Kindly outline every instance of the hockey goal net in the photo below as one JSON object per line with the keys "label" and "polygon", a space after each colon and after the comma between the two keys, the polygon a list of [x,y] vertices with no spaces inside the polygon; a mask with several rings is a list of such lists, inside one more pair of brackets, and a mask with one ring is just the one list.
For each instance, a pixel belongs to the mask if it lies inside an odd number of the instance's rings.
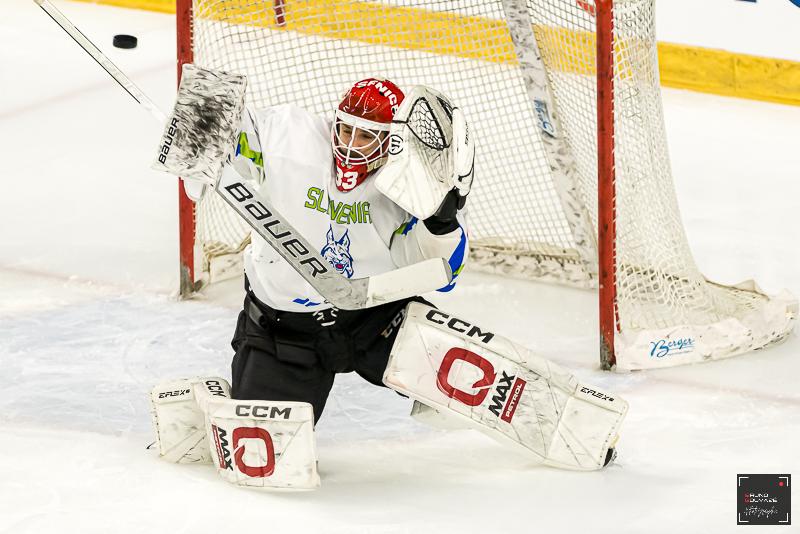
{"label": "hockey goal net", "polygon": [[[318,114],[331,114],[342,94],[355,80],[384,75],[403,88],[422,83],[444,92],[464,110],[477,138],[476,183],[469,200],[472,268],[601,289],[601,352],[604,365],[627,369],[663,366],[728,356],[764,346],[783,338],[790,330],[796,306],[788,295],[770,299],[752,286],[728,287],[707,282],[694,264],[683,229],[673,187],[662,116],[652,0],[545,0],[178,0],[179,61],[248,75],[248,103],[259,107],[292,102]],[[209,281],[233,271],[248,237],[248,228],[213,194],[194,207],[184,200],[182,251],[183,292],[190,291],[195,280]]]}

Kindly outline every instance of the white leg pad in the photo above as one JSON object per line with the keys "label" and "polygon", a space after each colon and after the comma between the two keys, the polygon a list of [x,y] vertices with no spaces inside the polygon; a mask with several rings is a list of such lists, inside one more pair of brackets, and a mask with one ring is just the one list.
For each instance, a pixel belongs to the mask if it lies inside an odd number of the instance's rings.
{"label": "white leg pad", "polygon": [[455,414],[473,427],[500,441],[516,443],[534,454],[539,461],[555,467],[580,470],[593,470],[602,468],[609,448],[613,447],[628,406],[627,402],[614,395],[581,384],[565,369],[502,337],[440,310],[418,303],[411,303],[394,345],[383,379],[386,385],[441,412]]}
{"label": "white leg pad", "polygon": [[235,485],[263,489],[315,489],[321,485],[318,474],[313,421],[313,409],[310,404],[301,402],[234,400],[212,398],[205,403],[206,417],[206,431],[208,435],[213,462],[222,478]]}
{"label": "white leg pad", "polygon": [[150,395],[152,410],[152,417],[156,433],[156,441],[161,459],[175,463],[211,463],[211,457],[206,437],[204,413],[196,401],[197,396],[205,396],[213,393],[230,397],[230,387],[225,379],[217,377],[207,377],[177,380],[159,384],[152,389]]}

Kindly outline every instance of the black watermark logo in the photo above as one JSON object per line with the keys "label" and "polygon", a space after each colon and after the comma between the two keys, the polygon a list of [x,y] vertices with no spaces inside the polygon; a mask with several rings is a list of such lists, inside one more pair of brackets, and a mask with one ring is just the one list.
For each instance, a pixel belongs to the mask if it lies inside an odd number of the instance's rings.
{"label": "black watermark logo", "polygon": [[737,479],[737,525],[791,525],[791,474],[738,474]]}

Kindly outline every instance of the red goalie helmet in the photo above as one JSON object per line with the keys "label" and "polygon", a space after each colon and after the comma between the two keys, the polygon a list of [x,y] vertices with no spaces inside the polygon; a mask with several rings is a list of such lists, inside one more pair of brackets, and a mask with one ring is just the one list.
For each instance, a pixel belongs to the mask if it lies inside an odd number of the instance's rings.
{"label": "red goalie helmet", "polygon": [[336,186],[341,191],[350,191],[364,181],[369,173],[384,164],[387,160],[388,138],[391,121],[404,97],[402,92],[392,81],[369,78],[358,82],[345,94],[336,111],[333,123],[331,139],[336,168]]}

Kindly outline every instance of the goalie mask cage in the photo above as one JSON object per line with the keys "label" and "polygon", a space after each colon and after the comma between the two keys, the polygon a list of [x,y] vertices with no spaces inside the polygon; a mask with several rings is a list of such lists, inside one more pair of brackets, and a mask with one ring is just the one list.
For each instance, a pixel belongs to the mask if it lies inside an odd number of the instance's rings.
{"label": "goalie mask cage", "polygon": [[[405,89],[420,83],[442,91],[464,110],[477,139],[476,180],[469,201],[472,268],[600,290],[601,360],[604,368],[643,369],[725,357],[766,346],[783,338],[790,332],[797,304],[788,293],[768,298],[752,282],[729,287],[707,281],[694,264],[682,226],[671,175],[662,114],[652,0],[341,0],[177,0],[179,69],[184,62],[248,75],[248,105],[259,106],[293,103],[315,113],[332,115],[342,93],[356,80],[383,75]],[[235,270],[249,233],[245,224],[212,193],[195,206],[181,194],[181,293]]]}

